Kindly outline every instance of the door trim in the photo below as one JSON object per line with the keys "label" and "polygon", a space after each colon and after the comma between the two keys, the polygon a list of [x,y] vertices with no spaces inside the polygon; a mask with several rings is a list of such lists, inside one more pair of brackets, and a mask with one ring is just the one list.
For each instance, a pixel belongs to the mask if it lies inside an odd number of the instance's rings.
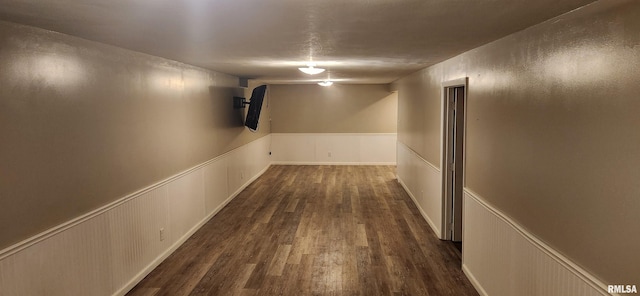
{"label": "door trim", "polygon": [[[446,159],[447,140],[447,130],[448,113],[449,109],[447,101],[447,93],[449,88],[460,87],[464,87],[464,98],[466,101],[464,105],[464,116],[463,121],[464,127],[464,142],[466,142],[466,125],[468,94],[468,77],[458,79],[450,80],[442,83],[441,92],[441,126],[440,130],[441,134],[440,166],[442,175],[442,191],[442,207],[440,239],[445,240],[451,240],[451,226],[450,222],[452,217],[451,210],[453,202],[447,188],[447,181],[449,165]],[[466,168],[466,158],[463,156],[463,172]],[[464,173],[463,176],[462,183],[464,189],[465,179],[466,177]],[[465,155],[466,145],[464,145],[462,154]]]}

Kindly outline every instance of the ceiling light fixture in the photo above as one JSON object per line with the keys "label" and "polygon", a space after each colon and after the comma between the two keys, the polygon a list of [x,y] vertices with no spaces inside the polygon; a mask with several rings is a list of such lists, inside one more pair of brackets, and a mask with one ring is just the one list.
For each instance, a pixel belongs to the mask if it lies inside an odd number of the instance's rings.
{"label": "ceiling light fixture", "polygon": [[334,83],[333,82],[329,80],[325,80],[327,81],[319,82],[318,85],[323,86],[330,86]]}
{"label": "ceiling light fixture", "polygon": [[316,65],[314,63],[311,63],[307,64],[307,67],[303,67],[297,68],[304,73],[311,75],[313,75],[321,73],[325,71],[325,69],[323,68],[315,68]]}

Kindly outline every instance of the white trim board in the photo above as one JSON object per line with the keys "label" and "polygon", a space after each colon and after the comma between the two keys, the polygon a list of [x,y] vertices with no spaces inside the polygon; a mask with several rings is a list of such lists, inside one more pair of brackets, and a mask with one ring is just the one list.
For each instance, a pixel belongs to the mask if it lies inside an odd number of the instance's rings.
{"label": "white trim board", "polygon": [[476,288],[483,295],[575,295],[584,296],[609,295],[603,282],[598,279],[549,246],[499,210],[495,208],[478,195],[465,187],[464,194],[464,207],[463,270]]}
{"label": "white trim board", "polygon": [[314,136],[318,135],[331,136],[339,136],[350,137],[363,135],[374,136],[390,136],[397,135],[397,133],[272,133],[271,135],[295,137],[304,136]]}
{"label": "white trim board", "polygon": [[271,163],[273,164],[271,165],[350,165],[354,166],[361,165],[369,165],[373,166],[378,165],[396,165],[396,162],[308,162],[286,161],[275,161]]}
{"label": "white trim board", "polygon": [[424,158],[417,152],[407,145],[399,141],[398,140],[398,145],[401,145],[412,154],[419,160],[423,162],[434,170],[439,172],[442,170]]}

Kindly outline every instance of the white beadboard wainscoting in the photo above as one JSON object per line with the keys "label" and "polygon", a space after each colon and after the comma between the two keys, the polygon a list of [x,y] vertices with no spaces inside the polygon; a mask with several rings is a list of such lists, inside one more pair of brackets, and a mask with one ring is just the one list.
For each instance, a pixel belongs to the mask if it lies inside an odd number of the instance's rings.
{"label": "white beadboard wainscoting", "polygon": [[396,143],[397,135],[393,133],[272,133],[272,154],[274,164],[333,164],[337,165],[344,164],[364,165],[371,164],[392,165],[396,164]]}
{"label": "white beadboard wainscoting", "polygon": [[[556,295],[560,296],[571,295],[581,296],[606,295],[606,286],[600,281],[542,242],[469,190],[465,188],[463,215],[463,270],[481,295],[489,296],[516,295]],[[397,142],[397,175],[399,183],[403,186],[437,236],[441,238],[442,208],[442,179],[441,170],[427,161],[403,143]]]}
{"label": "white beadboard wainscoting", "polygon": [[421,157],[403,143],[397,142],[397,173],[398,181],[413,200],[423,216],[437,236],[441,238],[442,202],[442,179],[441,170]]}
{"label": "white beadboard wainscoting", "polygon": [[463,263],[463,270],[481,295],[489,295],[493,296],[508,295],[539,296],[537,295],[580,296],[610,295],[606,292],[606,286],[600,281],[557,252],[499,211],[487,203],[481,197],[465,188],[464,198]]}
{"label": "white beadboard wainscoting", "polygon": [[268,135],[121,199],[106,206],[40,234],[25,241],[0,251],[0,296],[16,296],[45,295],[49,296],[90,295],[123,295],[145,276],[242,190],[269,167],[271,160],[269,154],[271,136]]}

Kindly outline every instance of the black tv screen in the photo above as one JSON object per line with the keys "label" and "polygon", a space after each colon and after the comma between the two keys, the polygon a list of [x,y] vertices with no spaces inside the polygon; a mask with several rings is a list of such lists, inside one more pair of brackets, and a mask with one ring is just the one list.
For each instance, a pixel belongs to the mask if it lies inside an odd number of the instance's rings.
{"label": "black tv screen", "polygon": [[256,132],[258,128],[259,118],[264,98],[266,91],[267,85],[262,85],[253,89],[245,122],[245,126],[247,126],[252,132]]}

